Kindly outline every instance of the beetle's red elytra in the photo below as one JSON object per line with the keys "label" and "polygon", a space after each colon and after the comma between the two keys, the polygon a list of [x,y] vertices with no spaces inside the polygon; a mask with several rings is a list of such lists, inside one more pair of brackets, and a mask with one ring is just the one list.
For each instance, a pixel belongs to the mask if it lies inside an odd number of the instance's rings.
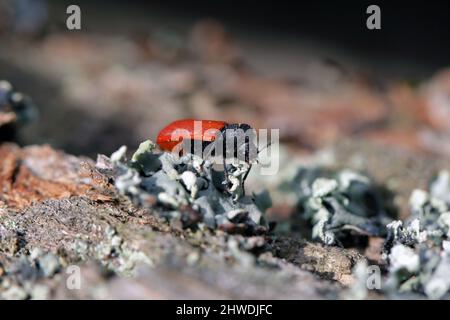
{"label": "beetle's red elytra", "polygon": [[[252,138],[248,136],[255,132],[248,124],[230,124],[223,121],[207,120],[183,119],[172,122],[160,131],[157,138],[157,143],[162,150],[170,152],[183,141],[187,139],[194,143],[187,152],[194,153],[194,148],[195,140],[200,142],[203,150],[220,136],[224,153],[222,153],[226,158],[231,157],[237,158],[239,154],[247,162],[254,158],[250,155],[253,150],[257,153],[256,145],[251,145]],[[231,148],[227,151],[228,143],[233,143]]]}
{"label": "beetle's red elytra", "polygon": [[157,138],[157,143],[162,150],[170,151],[184,139],[196,140],[204,142],[211,142],[215,140],[214,130],[222,130],[228,125],[225,121],[205,120],[183,119],[181,120],[177,120],[169,124],[160,131]]}

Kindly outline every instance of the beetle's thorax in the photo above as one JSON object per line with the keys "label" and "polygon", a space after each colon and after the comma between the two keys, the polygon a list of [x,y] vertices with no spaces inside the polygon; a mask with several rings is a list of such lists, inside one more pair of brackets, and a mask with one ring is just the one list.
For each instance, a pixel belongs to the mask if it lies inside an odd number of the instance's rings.
{"label": "beetle's thorax", "polygon": [[257,147],[255,144],[256,139],[255,132],[250,125],[243,123],[237,124],[227,124],[220,130],[222,135],[221,139],[223,142],[224,154],[226,158],[238,158],[247,162],[254,160],[257,156]]}

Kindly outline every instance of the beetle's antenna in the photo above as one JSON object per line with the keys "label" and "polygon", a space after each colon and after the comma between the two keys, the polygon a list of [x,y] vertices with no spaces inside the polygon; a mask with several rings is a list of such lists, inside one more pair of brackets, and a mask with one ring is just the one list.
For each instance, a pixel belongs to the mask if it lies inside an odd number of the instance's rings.
{"label": "beetle's antenna", "polygon": [[[265,146],[260,149],[257,149],[257,155],[259,155],[261,151],[262,151],[267,148],[272,144],[272,141],[268,142]],[[256,157],[256,163],[258,163],[258,157]]]}
{"label": "beetle's antenna", "polygon": [[[248,175],[252,167],[251,163],[249,166],[249,168],[245,174],[243,178],[243,184],[247,178]],[[245,193],[245,190],[244,191]]]}
{"label": "beetle's antenna", "polygon": [[263,150],[269,147],[272,143],[272,141],[271,141],[265,145],[262,149],[257,150],[257,154],[258,154]]}

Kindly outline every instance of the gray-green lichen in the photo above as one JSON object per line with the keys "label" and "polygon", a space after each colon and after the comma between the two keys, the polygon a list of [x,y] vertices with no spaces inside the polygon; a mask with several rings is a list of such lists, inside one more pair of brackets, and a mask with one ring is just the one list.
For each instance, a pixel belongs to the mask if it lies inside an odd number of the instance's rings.
{"label": "gray-green lichen", "polygon": [[3,118],[0,118],[0,127],[3,125],[12,123],[21,125],[28,122],[36,117],[36,109],[33,103],[29,97],[22,93],[14,89],[10,82],[4,80],[0,80],[0,115],[3,114]]}
{"label": "gray-green lichen", "polygon": [[442,171],[430,185],[430,192],[417,189],[413,191],[410,198],[411,216],[405,224],[400,221],[395,221],[388,225],[388,234],[385,245],[384,252],[385,258],[389,264],[389,271],[387,286],[391,292],[396,291],[407,293],[412,292],[425,295],[433,299],[449,297],[450,285],[450,244],[449,240],[450,220],[450,200],[449,175],[448,171]]}
{"label": "gray-green lichen", "polygon": [[225,180],[223,172],[214,170],[212,162],[190,154],[179,157],[167,152],[158,153],[154,144],[149,140],[142,143],[129,162],[126,159],[126,147],[122,147],[108,158],[104,156],[99,156],[96,167],[100,170],[112,172],[115,179],[115,185],[120,193],[129,196],[134,203],[141,206],[152,208],[161,215],[171,220],[181,221],[183,227],[195,228],[204,225],[212,229],[219,228],[232,233],[256,234],[266,232],[266,225],[262,206],[258,207],[257,203],[262,203],[263,201],[254,202],[254,197],[244,195],[243,175],[249,170],[247,162],[232,162],[228,169],[230,188],[224,189]]}
{"label": "gray-green lichen", "polygon": [[[60,272],[63,267],[61,260],[58,256],[50,252],[48,252],[36,247],[27,254],[20,255],[17,259],[10,261],[2,270],[8,277],[0,277],[0,299],[14,300],[31,299],[43,299],[47,298],[49,292],[43,292],[43,287],[37,283],[43,279],[51,279]],[[50,289],[46,287],[47,291]]]}
{"label": "gray-green lichen", "polygon": [[390,219],[379,192],[375,183],[366,176],[348,169],[336,172],[332,172],[318,168],[301,168],[293,182],[293,186],[298,194],[298,206],[301,216],[312,224],[312,238],[320,241],[328,245],[342,244],[342,242],[348,240],[350,235],[356,236],[361,235],[382,236],[385,231],[385,225]]}

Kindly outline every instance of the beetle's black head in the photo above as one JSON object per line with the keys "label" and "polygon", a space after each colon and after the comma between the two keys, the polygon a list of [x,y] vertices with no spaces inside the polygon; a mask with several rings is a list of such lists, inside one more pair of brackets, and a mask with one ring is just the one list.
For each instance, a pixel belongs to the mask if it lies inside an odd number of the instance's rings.
{"label": "beetle's black head", "polygon": [[239,123],[237,124],[226,124],[222,130],[220,131],[228,130],[226,129],[235,130],[240,129],[244,131],[244,132],[253,128],[249,125],[244,123]]}

